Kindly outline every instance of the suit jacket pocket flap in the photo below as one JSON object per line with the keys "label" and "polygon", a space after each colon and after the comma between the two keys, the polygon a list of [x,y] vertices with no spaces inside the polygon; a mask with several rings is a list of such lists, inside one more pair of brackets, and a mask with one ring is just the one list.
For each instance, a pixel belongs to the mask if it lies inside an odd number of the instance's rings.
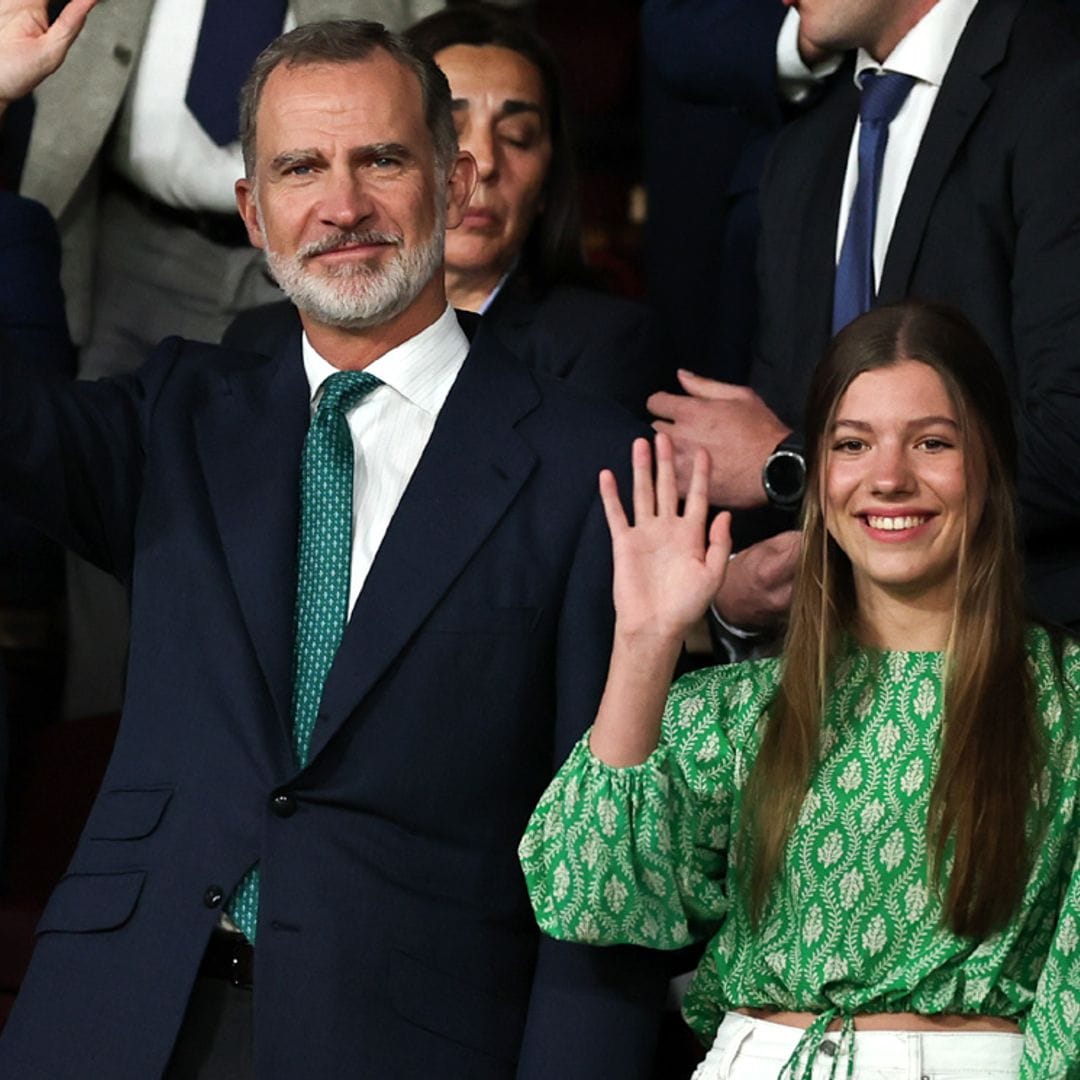
{"label": "suit jacket pocket flap", "polygon": [[135,908],[144,884],[145,872],[140,870],[106,874],[70,874],[63,878],[52,895],[37,928],[37,934],[53,931],[81,933],[116,929],[127,922]]}
{"label": "suit jacket pocket flap", "polygon": [[145,838],[156,829],[173,794],[170,788],[149,789],[116,789],[103,792],[98,798],[92,810],[86,830],[86,838],[96,840],[133,840]]}
{"label": "suit jacket pocket flap", "polygon": [[394,1007],[400,1016],[419,1027],[457,1043],[512,1063],[517,1060],[525,1019],[523,1011],[513,1004],[452,975],[441,972],[400,950],[393,950],[390,959],[389,991]]}

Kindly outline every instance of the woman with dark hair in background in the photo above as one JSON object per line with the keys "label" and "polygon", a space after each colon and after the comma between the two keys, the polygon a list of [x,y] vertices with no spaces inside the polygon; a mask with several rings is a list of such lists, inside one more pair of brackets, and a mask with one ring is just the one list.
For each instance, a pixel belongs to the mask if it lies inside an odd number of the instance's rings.
{"label": "woman with dark hair in background", "polygon": [[521,844],[521,854],[539,924],[556,938],[677,948],[694,939],[710,939],[684,1005],[686,1018],[711,1049],[696,1075],[701,1079],[854,1076],[885,1080],[957,1075],[1032,1080],[1080,1077],[1080,774],[1080,646],[1025,619],[1014,507],[1016,442],[1007,392],[994,359],[965,318],[950,309],[911,303],[871,311],[838,335],[813,378],[805,429],[811,437],[802,558],[782,657],[696,672],[666,691],[685,627],[705,607],[723,576],[728,546],[723,515],[705,535],[707,454],[700,450],[685,510],[678,513],[670,442],[658,436],[655,484],[647,442],[634,445],[633,527],[629,525],[609,474],[600,480],[615,554],[617,625],[608,684],[596,721],[544,796]]}
{"label": "woman with dark hair in background", "polygon": [[598,291],[584,260],[576,162],[558,64],[546,43],[516,13],[473,2],[446,9],[418,22],[406,35],[430,51],[449,79],[461,149],[471,152],[478,162],[478,183],[462,225],[446,234],[446,286],[454,307],[480,312],[508,346],[531,361],[538,370],[560,377],[586,390],[616,399],[643,416],[646,396],[671,382],[673,371],[653,314],[643,306]]}
{"label": "woman with dark hair in background", "polygon": [[[513,12],[468,3],[447,9],[419,22],[405,35],[432,53],[450,82],[460,146],[475,156],[479,169],[477,186],[462,225],[446,233],[446,288],[453,307],[483,314],[483,326],[496,332],[507,347],[531,363],[537,371],[569,381],[584,391],[616,400],[644,418],[647,395],[673,385],[673,370],[654,315],[647,307],[597,290],[584,260],[575,157],[567,130],[566,109],[556,61],[544,41]],[[222,343],[265,353],[275,350],[283,338],[300,331],[293,305],[284,302],[248,311],[233,322]]]}
{"label": "woman with dark hair in background", "polygon": [[557,61],[544,41],[517,16],[479,4],[458,5],[424,19],[406,34],[432,54],[450,82],[460,145],[476,157],[481,173],[464,225],[446,234],[447,291],[455,308],[482,311],[502,281],[514,272],[513,291],[536,300],[557,286],[595,284],[583,257],[580,208],[575,154],[569,133]]}

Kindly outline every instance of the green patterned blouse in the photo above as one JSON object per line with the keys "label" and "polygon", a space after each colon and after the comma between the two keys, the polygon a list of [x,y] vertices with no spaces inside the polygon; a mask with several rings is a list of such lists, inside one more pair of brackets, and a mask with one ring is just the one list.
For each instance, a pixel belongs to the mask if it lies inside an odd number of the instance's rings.
{"label": "green patterned blouse", "polygon": [[683,1006],[687,1022],[709,1044],[726,1009],[743,1006],[820,1013],[789,1066],[793,1072],[828,1023],[839,1017],[847,1034],[855,1014],[877,1012],[980,1014],[1017,1019],[1025,1035],[1020,1080],[1080,1080],[1080,778],[1077,767],[1080,728],[1080,645],[1068,644],[1061,679],[1045,632],[1032,629],[1029,644],[1048,756],[1033,797],[1044,818],[1043,833],[1020,909],[1006,929],[981,942],[956,937],[942,925],[941,904],[929,880],[926,823],[941,727],[941,654],[853,650],[841,663],[823,723],[820,760],[786,851],[784,868],[757,929],[753,929],[737,881],[740,873],[730,841],[740,827],[740,793],[757,750],[760,718],[778,684],[778,661],[768,660],[698,671],[678,680],[669,695],[659,746],[644,764],[611,769],[592,756],[584,737],[542,797],[519,849],[538,924],[553,937],[596,944],[632,943],[667,950],[710,939]]}

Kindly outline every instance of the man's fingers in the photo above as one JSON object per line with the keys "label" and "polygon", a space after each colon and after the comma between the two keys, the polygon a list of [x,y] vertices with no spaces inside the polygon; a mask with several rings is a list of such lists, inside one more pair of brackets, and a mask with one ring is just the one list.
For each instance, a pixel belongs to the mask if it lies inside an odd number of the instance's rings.
{"label": "man's fingers", "polygon": [[677,376],[680,384],[688,394],[694,397],[716,400],[722,399],[729,400],[743,400],[752,392],[746,387],[736,384],[729,384],[705,377],[685,369],[678,369]]}
{"label": "man's fingers", "polygon": [[675,420],[683,405],[688,400],[685,395],[663,391],[654,393],[648,397],[646,404],[648,411],[659,419],[653,423],[668,422]]}
{"label": "man's fingers", "polygon": [[56,70],[64,60],[71,45],[82,29],[90,11],[98,0],[69,0],[56,19],[45,34],[46,50],[45,54],[47,61],[49,73]]}
{"label": "man's fingers", "polygon": [[69,0],[59,14],[47,33],[49,37],[63,43],[65,49],[81,30],[90,11],[96,4],[98,0]]}

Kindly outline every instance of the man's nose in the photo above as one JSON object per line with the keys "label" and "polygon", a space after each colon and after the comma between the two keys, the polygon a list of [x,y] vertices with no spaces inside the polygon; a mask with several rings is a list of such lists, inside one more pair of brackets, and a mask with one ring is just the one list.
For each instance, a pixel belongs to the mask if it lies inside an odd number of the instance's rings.
{"label": "man's nose", "polygon": [[320,208],[320,216],[323,221],[343,230],[353,229],[372,214],[374,205],[372,198],[362,178],[355,173],[329,177],[323,195]]}

